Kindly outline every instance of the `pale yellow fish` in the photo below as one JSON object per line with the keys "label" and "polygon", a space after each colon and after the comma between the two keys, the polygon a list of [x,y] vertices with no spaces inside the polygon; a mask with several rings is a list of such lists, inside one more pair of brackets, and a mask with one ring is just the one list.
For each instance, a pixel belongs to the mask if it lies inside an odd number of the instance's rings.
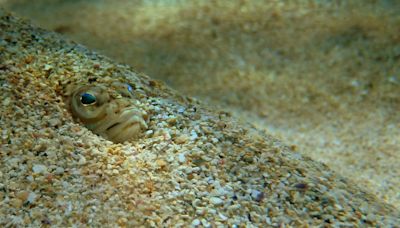
{"label": "pale yellow fish", "polygon": [[115,82],[108,84],[97,83],[89,84],[71,84],[67,86],[64,94],[66,103],[72,114],[76,119],[93,132],[109,140],[117,143],[138,138],[147,128],[146,120],[148,120],[148,115],[143,109],[138,106],[137,101],[133,95],[131,86],[127,84],[119,82]]}

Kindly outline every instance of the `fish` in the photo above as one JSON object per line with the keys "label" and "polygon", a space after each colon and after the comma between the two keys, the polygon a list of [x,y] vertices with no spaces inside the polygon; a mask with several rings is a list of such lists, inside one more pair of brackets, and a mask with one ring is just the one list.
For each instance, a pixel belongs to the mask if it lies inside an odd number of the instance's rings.
{"label": "fish", "polygon": [[65,102],[73,117],[94,133],[102,137],[115,143],[121,143],[126,141],[138,139],[141,135],[148,127],[147,122],[149,118],[148,114],[140,105],[139,100],[135,98],[132,86],[126,83],[118,82],[110,83],[72,83],[66,86],[64,96]]}

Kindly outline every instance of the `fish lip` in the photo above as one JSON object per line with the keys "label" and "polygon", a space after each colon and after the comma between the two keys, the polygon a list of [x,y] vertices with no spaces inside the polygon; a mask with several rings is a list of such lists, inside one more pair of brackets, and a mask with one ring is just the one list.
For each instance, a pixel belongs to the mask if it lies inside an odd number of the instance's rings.
{"label": "fish lip", "polygon": [[[144,130],[148,128],[147,124],[144,117],[146,113],[134,106],[128,106],[119,111],[119,113],[115,115],[112,119],[113,124],[104,129],[104,133],[111,136],[111,138],[120,138],[120,134],[127,134],[131,136],[128,138],[133,138],[140,134]],[[122,132],[117,134],[113,131],[119,128]],[[136,128],[138,130],[135,132],[131,132],[132,128]]]}

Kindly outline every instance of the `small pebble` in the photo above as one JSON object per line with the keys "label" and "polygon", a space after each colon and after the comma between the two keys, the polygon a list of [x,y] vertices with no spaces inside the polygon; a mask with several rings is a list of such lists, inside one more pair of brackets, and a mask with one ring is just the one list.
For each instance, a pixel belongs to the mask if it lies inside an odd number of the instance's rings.
{"label": "small pebble", "polygon": [[55,174],[59,175],[64,173],[64,168],[61,167],[57,167],[54,172]]}
{"label": "small pebble", "polygon": [[30,182],[33,182],[34,180],[34,178],[30,175],[25,178]]}
{"label": "small pebble", "polygon": [[254,200],[258,202],[259,202],[263,199],[264,195],[263,193],[257,190],[252,190],[251,195],[253,199]]}
{"label": "small pebble", "polygon": [[61,124],[61,122],[59,118],[53,118],[48,121],[50,125],[50,126],[55,127],[56,126],[60,126]]}
{"label": "small pebble", "polygon": [[211,197],[210,202],[215,205],[222,205],[224,201],[221,199],[217,197]]}
{"label": "small pebble", "polygon": [[220,216],[221,220],[225,221],[229,218],[224,215],[220,213],[219,214],[219,218]]}
{"label": "small pebble", "polygon": [[47,167],[43,165],[37,164],[35,165],[33,165],[32,169],[34,173],[46,173],[47,171]]}
{"label": "small pebble", "polygon": [[191,224],[193,226],[197,226],[201,224],[199,223],[201,223],[199,219],[194,219]]}
{"label": "small pebble", "polygon": [[188,141],[189,138],[185,135],[182,135],[178,137],[175,139],[176,144],[177,143],[178,144],[182,144]]}
{"label": "small pebble", "polygon": [[52,69],[53,67],[51,65],[47,64],[44,65],[44,70],[47,71]]}
{"label": "small pebble", "polygon": [[80,155],[79,158],[80,156],[78,163],[79,165],[83,165],[87,163],[86,158],[84,156]]}
{"label": "small pebble", "polygon": [[191,132],[190,139],[192,141],[196,140],[198,137],[198,133],[197,135],[196,131],[192,130]]}
{"label": "small pebble", "polygon": [[180,109],[179,107],[177,111],[179,111],[177,112],[181,114],[185,112],[185,108],[183,107],[180,107]]}
{"label": "small pebble", "polygon": [[180,153],[178,156],[178,161],[181,163],[185,163],[186,161],[185,154],[184,153]]}
{"label": "small pebble", "polygon": [[156,159],[156,164],[161,168],[165,167],[167,164],[164,160],[160,159],[158,159],[157,161]]}
{"label": "small pebble", "polygon": [[201,222],[204,227],[211,227],[211,224],[205,219],[201,219]]}
{"label": "small pebble", "polygon": [[8,97],[4,99],[2,103],[4,107],[5,106],[8,106],[9,105],[11,101],[9,97]]}
{"label": "small pebble", "polygon": [[29,195],[29,192],[25,191],[20,191],[22,192],[18,192],[16,195],[16,197],[23,201],[23,202],[27,200]]}
{"label": "small pebble", "polygon": [[11,205],[15,208],[19,208],[22,207],[23,201],[21,199],[15,198],[11,200],[10,201]]}
{"label": "small pebble", "polygon": [[37,197],[35,193],[34,192],[30,192],[28,196],[27,201],[28,202],[32,204],[35,200]]}

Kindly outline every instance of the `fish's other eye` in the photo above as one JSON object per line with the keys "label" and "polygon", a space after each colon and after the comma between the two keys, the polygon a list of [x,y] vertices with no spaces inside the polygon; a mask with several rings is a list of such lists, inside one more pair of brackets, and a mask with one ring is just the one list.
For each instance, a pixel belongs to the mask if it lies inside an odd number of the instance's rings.
{"label": "fish's other eye", "polygon": [[80,98],[81,103],[85,106],[92,105],[96,103],[96,97],[93,95],[89,93],[83,93]]}
{"label": "fish's other eye", "polygon": [[131,85],[127,84],[126,83],[128,91],[132,93],[133,91],[133,89]]}

